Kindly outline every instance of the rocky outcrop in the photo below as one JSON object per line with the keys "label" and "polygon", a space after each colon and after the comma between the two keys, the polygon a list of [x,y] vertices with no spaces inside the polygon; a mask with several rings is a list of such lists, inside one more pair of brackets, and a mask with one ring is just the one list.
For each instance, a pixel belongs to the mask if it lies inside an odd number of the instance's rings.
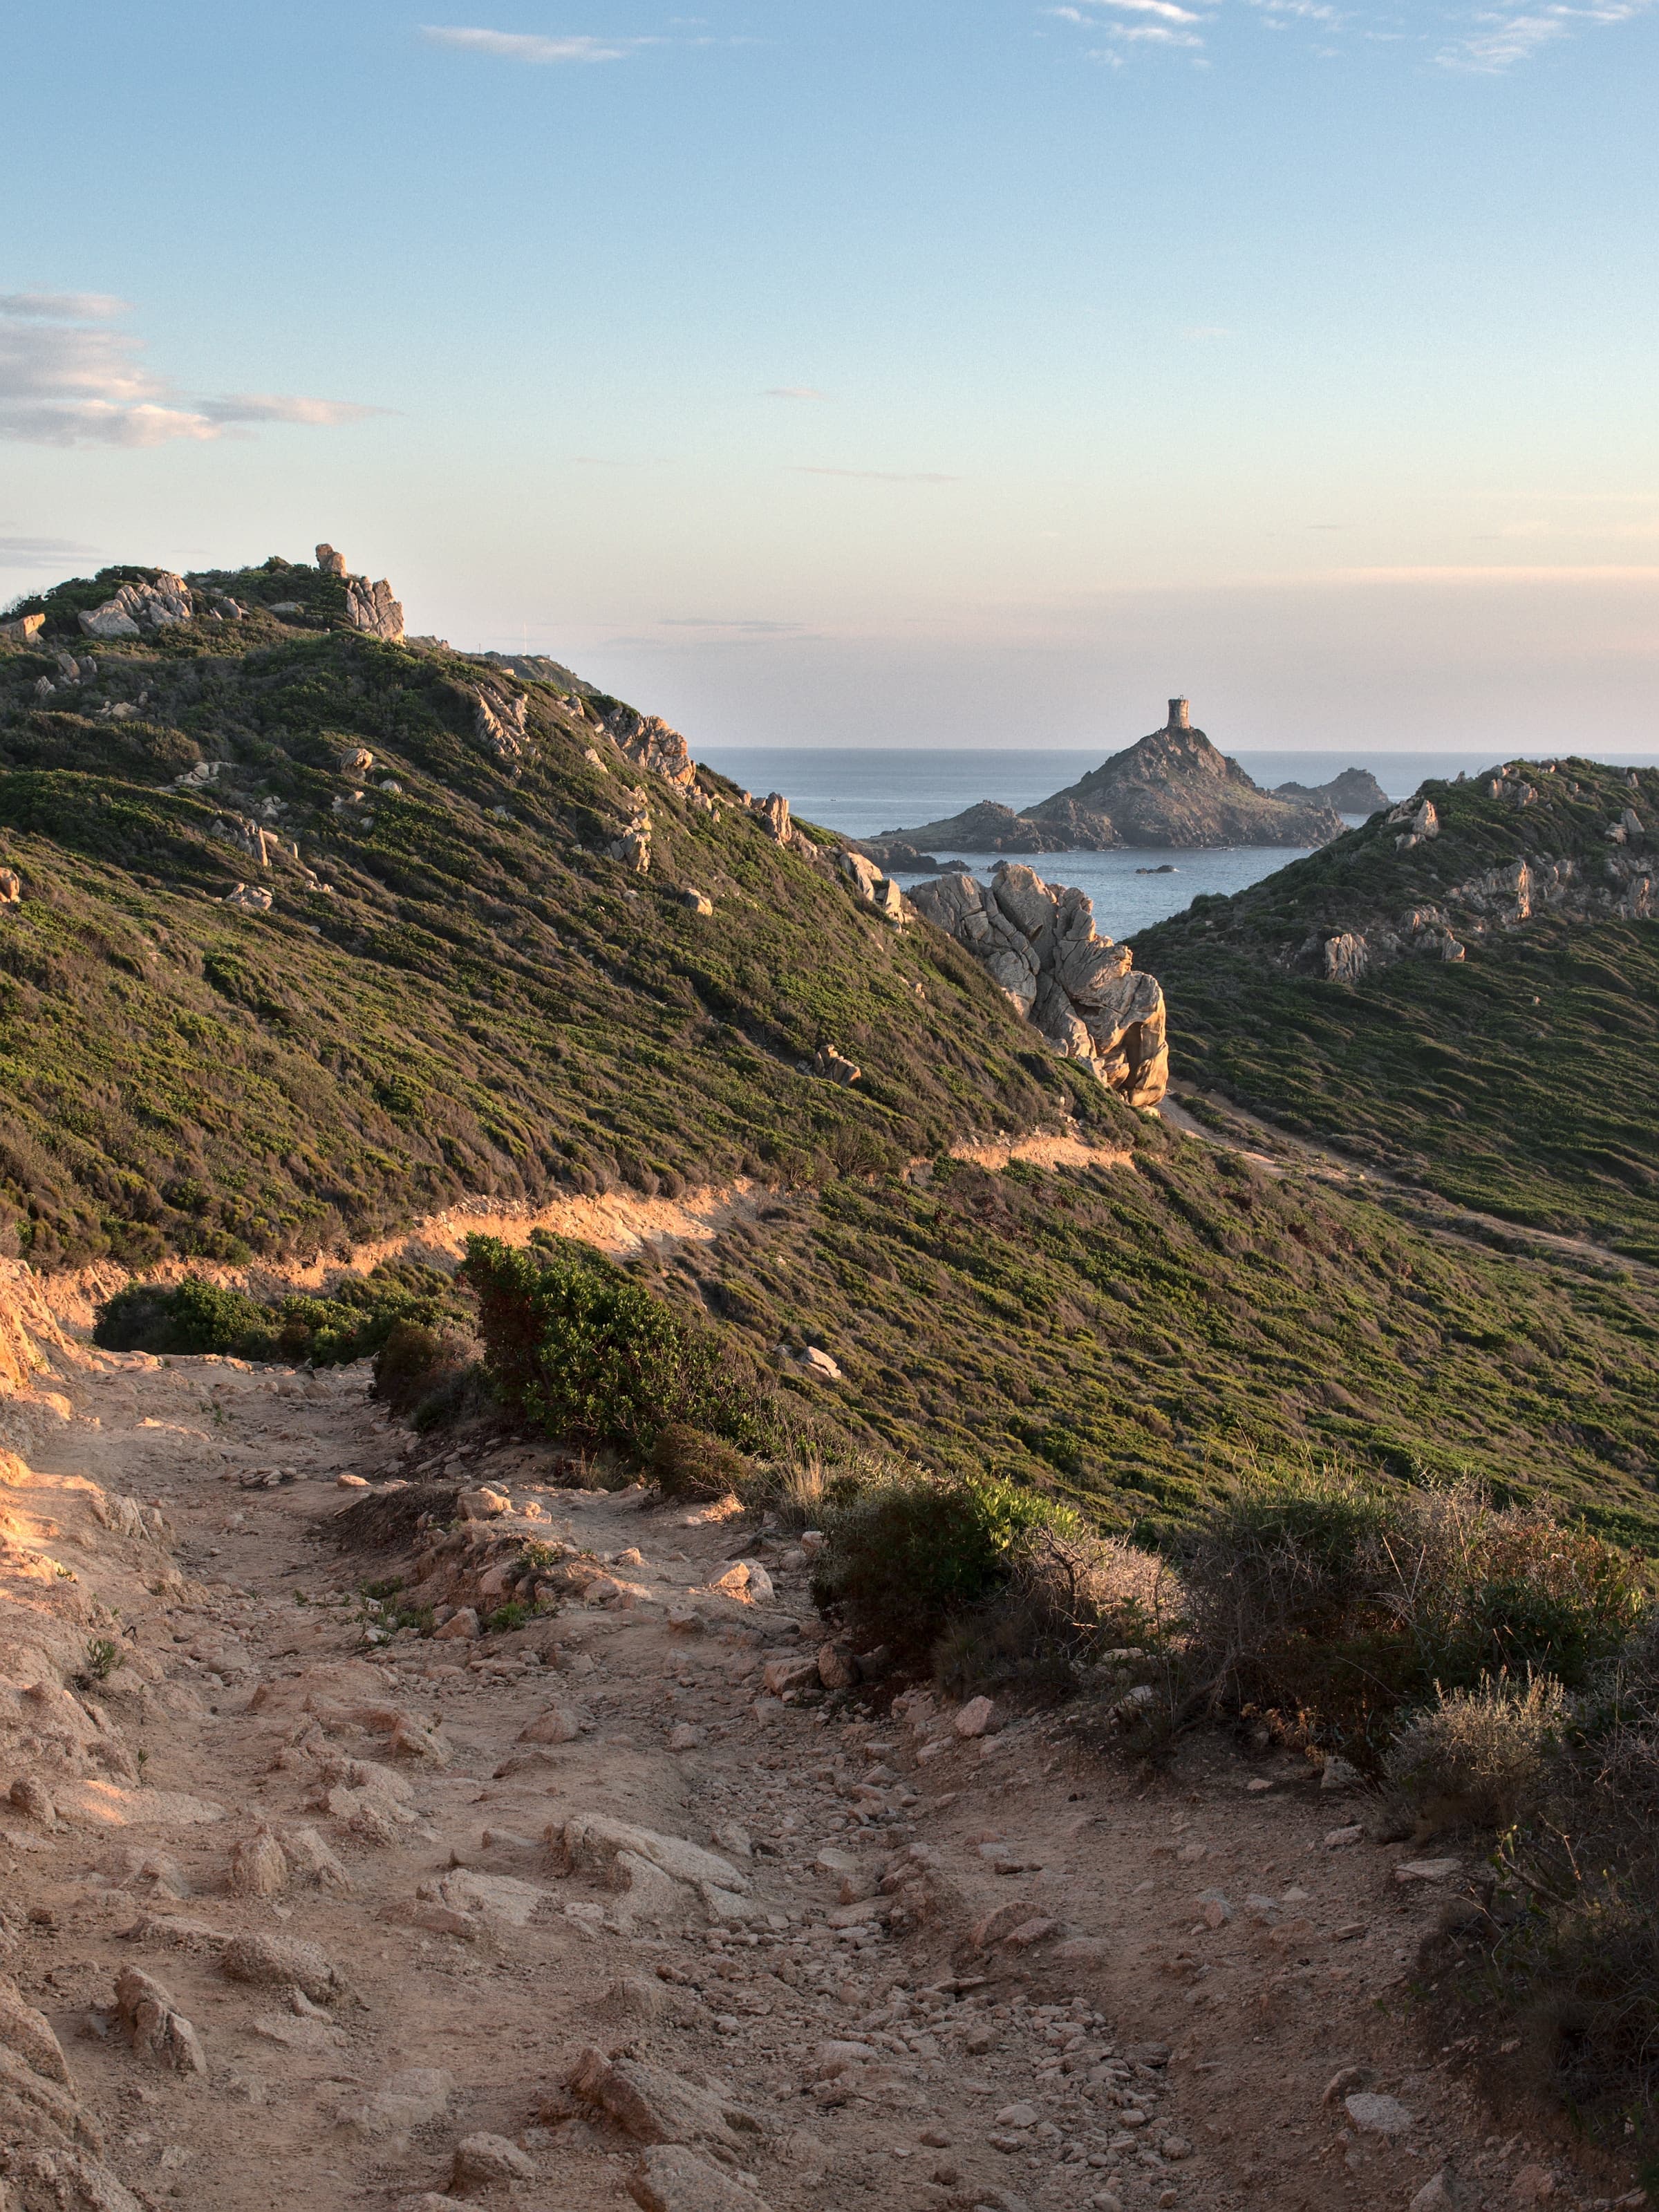
{"label": "rocky outcrop", "polygon": [[909,899],[918,913],[973,951],[1023,1016],[1031,1020],[1057,1052],[1081,1061],[1134,1107],[1151,1107],[1164,1095],[1169,1079],[1164,1001],[1156,978],[1133,969],[1130,950],[1096,933],[1092,902],[1080,890],[1048,885],[1028,866],[1000,863],[987,885],[969,875],[953,872],[914,888]]}
{"label": "rocky outcrop", "polygon": [[[1627,806],[1605,832],[1609,848],[1605,855],[1531,853],[1473,873],[1448,887],[1437,884],[1433,898],[1419,898],[1334,933],[1314,930],[1288,957],[1288,965],[1348,985],[1403,957],[1457,963],[1466,958],[1469,945],[1516,930],[1543,914],[1577,921],[1650,920],[1656,913],[1655,880],[1659,861],[1649,829],[1635,808]],[[1382,825],[1401,857],[1440,836],[1444,823],[1433,801],[1419,793],[1390,811]],[[1514,806],[1539,805],[1539,787],[1510,769],[1482,784],[1481,795]]]}
{"label": "rocky outcrop", "polygon": [[344,556],[326,543],[318,544],[315,549],[316,564],[320,573],[342,578],[345,577],[347,572]]}
{"label": "rocky outcrop", "polygon": [[345,617],[349,623],[359,631],[388,642],[401,642],[404,636],[404,611],[386,580],[371,583],[366,577],[348,576],[345,580]]}
{"label": "rocky outcrop", "polygon": [[1389,796],[1370,772],[1352,766],[1328,781],[1314,787],[1290,780],[1273,787],[1273,796],[1297,805],[1333,809],[1341,814],[1370,816],[1389,806]]}
{"label": "rocky outcrop", "polygon": [[191,592],[183,579],[169,571],[151,571],[146,582],[124,584],[112,598],[93,610],[82,611],[77,618],[83,633],[101,639],[134,638],[193,620],[195,611]]}
{"label": "rocky outcrop", "polygon": [[22,893],[22,880],[17,871],[9,866],[0,866],[0,905],[15,905],[21,902]]}
{"label": "rocky outcrop", "polygon": [[896,924],[902,923],[904,915],[903,896],[898,886],[860,851],[845,848],[836,854],[836,866],[851,884],[860,899]]}
{"label": "rocky outcrop", "polygon": [[965,852],[1102,850],[1121,847],[1200,848],[1238,845],[1318,846],[1341,834],[1345,825],[1329,805],[1292,801],[1264,790],[1188,720],[1185,700],[1172,700],[1169,721],[1066,788],[1019,812],[986,800],[955,816],[860,842],[872,857],[895,866],[897,850],[938,847]]}
{"label": "rocky outcrop", "polygon": [[689,791],[696,782],[696,767],[684,736],[658,717],[641,715],[636,710],[618,703],[602,716],[605,727],[623,753],[635,765],[661,777],[682,791]]}
{"label": "rocky outcrop", "polygon": [[481,744],[503,763],[518,759],[524,751],[527,725],[527,702],[524,694],[511,692],[503,685],[483,686],[474,696],[476,735]]}
{"label": "rocky outcrop", "polygon": [[25,646],[32,644],[39,636],[45,624],[45,614],[39,612],[25,614],[0,623],[0,642]]}

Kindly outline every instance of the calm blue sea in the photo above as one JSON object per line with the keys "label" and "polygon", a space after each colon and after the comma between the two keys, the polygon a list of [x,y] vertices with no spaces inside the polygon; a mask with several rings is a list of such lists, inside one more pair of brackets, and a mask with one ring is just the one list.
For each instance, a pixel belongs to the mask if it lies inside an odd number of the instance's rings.
{"label": "calm blue sea", "polygon": [[[698,748],[699,758],[759,795],[782,791],[798,816],[848,836],[866,837],[949,816],[981,799],[994,799],[1019,809],[1049,795],[1101,763],[1103,753],[1075,750],[965,750],[714,747]],[[1046,880],[1080,887],[1092,897],[1100,933],[1119,939],[1184,908],[1196,895],[1236,892],[1300,857],[1300,848],[1235,848],[1207,850],[1054,853],[1032,858]],[[1289,780],[1322,783],[1350,766],[1367,767],[1394,799],[1405,798],[1425,779],[1475,774],[1497,764],[1501,754],[1449,751],[1378,754],[1240,751],[1238,762],[1265,788]],[[1598,757],[1621,764],[1659,765],[1659,753],[1598,752]],[[934,848],[939,859],[982,860],[988,872],[993,859]],[[1174,874],[1147,873],[1167,861]]]}

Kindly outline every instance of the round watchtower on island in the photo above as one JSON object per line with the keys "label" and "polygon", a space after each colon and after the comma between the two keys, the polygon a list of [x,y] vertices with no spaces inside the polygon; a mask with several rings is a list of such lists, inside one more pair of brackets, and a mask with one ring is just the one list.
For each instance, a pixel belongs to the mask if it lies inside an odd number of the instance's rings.
{"label": "round watchtower on island", "polygon": [[1189,701],[1184,697],[1170,698],[1167,728],[1171,731],[1190,729]]}

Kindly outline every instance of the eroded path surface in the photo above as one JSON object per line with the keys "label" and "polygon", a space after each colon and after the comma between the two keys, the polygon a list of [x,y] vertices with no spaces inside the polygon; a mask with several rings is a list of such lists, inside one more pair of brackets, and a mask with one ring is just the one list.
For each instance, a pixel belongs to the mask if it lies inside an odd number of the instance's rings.
{"label": "eroded path surface", "polygon": [[[1206,1738],[1154,1779],[1082,1747],[1066,1718],[1008,1718],[975,1737],[924,1692],[885,1708],[822,1643],[801,1549],[714,1508],[562,1488],[556,1455],[532,1448],[432,1453],[389,1425],[357,1370],[307,1378],[220,1361],[109,1357],[59,1338],[32,1384],[8,1399],[0,1620],[1,1971],[0,2166],[20,2212],[130,2212],[135,2203],[239,2212],[269,2207],[653,2208],[653,2212],[1282,2208],[1606,2203],[1613,2185],[1575,2179],[1555,2147],[1492,2136],[1449,2070],[1464,2054],[1425,2057],[1405,2014],[1403,1977],[1461,1867],[1356,1839],[1352,1801],[1322,1793],[1303,1762]],[[480,1635],[526,1557],[544,1611]],[[400,1579],[386,1602],[432,1607],[440,1634],[392,1627],[361,1593]]]}

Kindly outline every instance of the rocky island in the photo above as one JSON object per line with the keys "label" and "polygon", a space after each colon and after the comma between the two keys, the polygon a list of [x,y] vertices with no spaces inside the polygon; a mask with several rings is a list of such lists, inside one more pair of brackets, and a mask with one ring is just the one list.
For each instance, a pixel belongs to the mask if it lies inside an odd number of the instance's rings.
{"label": "rocky island", "polygon": [[1266,791],[1191,723],[1188,700],[1171,698],[1166,724],[1113,757],[1073,784],[1019,812],[994,802],[982,801],[954,816],[865,841],[860,848],[889,867],[926,867],[933,848],[998,854],[1139,848],[1322,845],[1340,834],[1344,826],[1334,805],[1310,793],[1305,799]]}

